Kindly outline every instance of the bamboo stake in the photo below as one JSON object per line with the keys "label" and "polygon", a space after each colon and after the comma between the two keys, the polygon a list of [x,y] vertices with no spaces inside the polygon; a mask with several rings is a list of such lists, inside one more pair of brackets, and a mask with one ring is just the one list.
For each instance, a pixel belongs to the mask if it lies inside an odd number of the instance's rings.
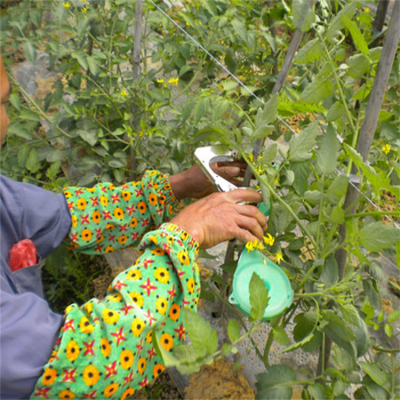
{"label": "bamboo stake", "polygon": [[[272,90],[272,94],[279,93],[283,86],[291,66],[293,62],[294,57],[298,49],[304,34],[300,29],[296,29],[291,42],[283,64],[281,69],[278,75],[277,80]],[[257,158],[261,150],[264,146],[265,139],[260,139],[255,142],[253,152],[253,156],[255,160]],[[252,177],[252,173],[250,168],[248,166],[244,177],[242,186],[248,186]],[[314,4],[315,0],[310,0],[310,8],[312,8]]]}
{"label": "bamboo stake", "polygon": [[389,0],[380,0],[378,4],[378,6],[376,14],[373,25],[373,34],[377,34],[382,31],[383,26],[385,22],[386,16],[387,11],[389,3]]}
{"label": "bamboo stake", "polygon": [[[395,57],[400,38],[400,24],[398,23],[400,19],[400,1],[396,0],[392,12],[390,23],[383,47],[381,56],[367,109],[366,114],[361,130],[356,150],[362,155],[364,161],[367,160],[375,133],[379,115],[390,74]],[[345,200],[344,209],[348,209],[347,214],[354,214],[358,204],[359,193],[357,187],[349,184]],[[347,252],[343,249],[339,249],[335,254],[336,259],[339,271],[339,280],[342,280],[345,272],[345,268],[347,261]],[[322,365],[328,366],[332,343],[330,339],[326,337],[324,361],[322,356],[323,352],[320,352],[317,375],[321,374]],[[339,229],[340,242],[344,242],[346,235],[346,227],[344,223]],[[354,175],[358,172],[356,167],[353,164],[352,173]]]}
{"label": "bamboo stake", "polygon": [[[134,43],[133,54],[133,79],[134,81],[138,78],[140,71],[141,40],[142,34],[143,4],[143,0],[136,0],[135,15]],[[135,178],[136,163],[135,150],[131,144],[130,153],[130,159],[131,179]],[[132,122],[133,130],[137,135],[140,121],[137,115],[138,110],[136,105],[134,104],[131,110],[134,117]],[[136,96],[136,86],[133,91]]]}

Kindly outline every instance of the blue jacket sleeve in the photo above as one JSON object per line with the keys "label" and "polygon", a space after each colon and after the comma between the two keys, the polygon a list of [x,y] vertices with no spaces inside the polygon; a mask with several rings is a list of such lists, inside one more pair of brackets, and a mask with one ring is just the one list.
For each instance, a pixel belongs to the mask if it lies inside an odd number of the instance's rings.
{"label": "blue jacket sleeve", "polygon": [[[51,311],[46,301],[32,293],[14,294],[2,290],[0,298],[1,316],[1,322],[0,339],[1,343],[0,364],[0,399],[26,399],[30,396],[39,377],[43,371],[43,367],[49,359],[63,321],[62,316]],[[4,282],[2,277],[2,287]]]}
{"label": "blue jacket sleeve", "polygon": [[[1,175],[0,180],[0,194],[3,205],[1,211],[9,215],[2,216],[2,220],[7,220],[8,229],[12,229],[11,236],[16,237],[20,240],[28,238],[33,241],[37,249],[39,255],[43,258],[57,248],[71,229],[71,217],[63,194],[56,194],[33,185],[14,181]],[[2,233],[5,233],[2,228]]]}

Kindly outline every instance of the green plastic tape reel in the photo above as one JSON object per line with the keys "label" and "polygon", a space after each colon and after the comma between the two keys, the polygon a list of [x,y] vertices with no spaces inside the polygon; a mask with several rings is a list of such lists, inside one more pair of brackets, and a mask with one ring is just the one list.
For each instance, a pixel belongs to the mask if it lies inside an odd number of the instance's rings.
{"label": "green plastic tape reel", "polygon": [[[229,298],[230,303],[236,305],[245,315],[249,316],[251,308],[250,302],[249,285],[250,280],[254,272],[257,273],[264,282],[269,292],[270,299],[264,314],[263,320],[268,320],[281,313],[292,303],[293,297],[293,291],[288,278],[281,268],[270,260],[264,254],[257,250],[248,252],[245,248],[239,259],[233,280],[233,290]],[[269,215],[270,207],[261,203],[259,208],[265,215]]]}

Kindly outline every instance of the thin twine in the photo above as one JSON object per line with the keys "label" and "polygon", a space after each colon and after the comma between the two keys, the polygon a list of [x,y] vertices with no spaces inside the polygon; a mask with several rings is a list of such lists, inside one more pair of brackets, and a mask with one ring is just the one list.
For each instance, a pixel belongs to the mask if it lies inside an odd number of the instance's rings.
{"label": "thin twine", "polygon": [[[149,2],[156,8],[170,21],[185,35],[191,40],[200,48],[214,61],[230,76],[252,96],[256,99],[263,104],[265,104],[264,100],[260,98],[249,88],[237,77],[230,71],[201,44],[175,21],[156,4],[151,0],[146,0]],[[383,212],[376,204],[363,193],[359,189],[351,180],[349,182],[370,204],[379,211]],[[278,120],[284,125],[293,133],[297,135],[298,134],[288,123],[278,116]],[[395,222],[387,215],[385,213],[385,217],[391,222],[400,230],[400,226]],[[341,174],[343,173],[338,170],[336,171]]]}

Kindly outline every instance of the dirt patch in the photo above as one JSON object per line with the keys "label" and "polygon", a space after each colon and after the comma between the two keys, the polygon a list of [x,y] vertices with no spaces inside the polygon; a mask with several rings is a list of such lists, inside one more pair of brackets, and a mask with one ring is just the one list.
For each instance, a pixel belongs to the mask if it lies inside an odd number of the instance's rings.
{"label": "dirt patch", "polygon": [[255,394],[242,372],[242,365],[234,371],[232,363],[223,358],[208,366],[204,366],[201,371],[191,376],[189,386],[186,388],[185,399],[217,400],[224,399],[237,399],[246,400],[255,399]]}
{"label": "dirt patch", "polygon": [[125,269],[124,267],[117,267],[113,269],[111,269],[108,265],[104,273],[104,274],[93,280],[94,292],[94,296],[98,298],[103,298],[106,296],[107,290],[110,285],[115,277],[119,275],[119,273],[123,272]]}
{"label": "dirt patch", "polygon": [[134,394],[132,398],[139,400],[149,400],[153,399],[166,400],[178,400],[183,399],[178,390],[174,384],[171,380],[167,372],[164,372],[156,379],[144,388]]}

